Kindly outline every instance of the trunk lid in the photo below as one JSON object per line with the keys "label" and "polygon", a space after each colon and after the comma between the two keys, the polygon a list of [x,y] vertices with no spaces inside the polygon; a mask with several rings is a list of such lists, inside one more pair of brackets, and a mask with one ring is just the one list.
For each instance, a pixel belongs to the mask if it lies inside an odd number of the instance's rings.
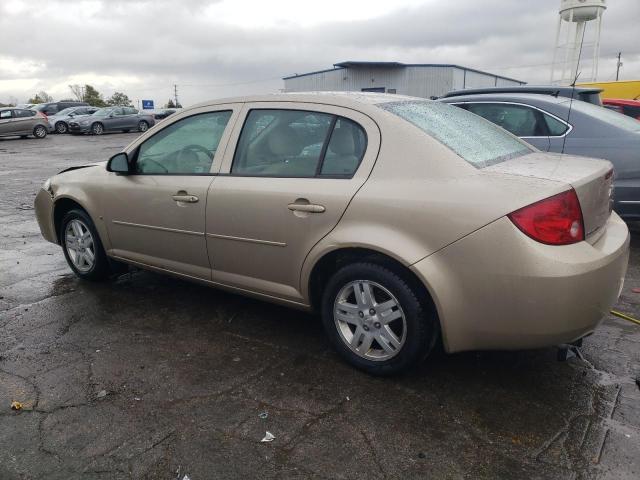
{"label": "trunk lid", "polygon": [[613,166],[609,161],[576,156],[536,152],[531,154],[491,166],[483,170],[487,172],[530,177],[564,183],[573,187],[579,199],[582,212],[586,239],[591,242],[597,240],[611,213],[613,202],[612,198],[613,186]]}

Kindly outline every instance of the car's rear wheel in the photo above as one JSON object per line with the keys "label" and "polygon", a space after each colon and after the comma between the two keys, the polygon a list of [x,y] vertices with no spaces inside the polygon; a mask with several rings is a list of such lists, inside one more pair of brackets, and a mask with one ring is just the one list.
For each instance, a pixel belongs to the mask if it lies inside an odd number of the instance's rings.
{"label": "car's rear wheel", "polygon": [[46,137],[48,133],[46,128],[42,125],[38,125],[34,128],[33,133],[34,137],[38,139],[42,139]]}
{"label": "car's rear wheel", "polygon": [[56,133],[60,134],[64,134],[68,132],[68,125],[64,122],[60,121],[62,122],[57,122],[55,125],[55,129]]}
{"label": "car's rear wheel", "polygon": [[95,135],[100,135],[104,133],[104,128],[102,124],[100,123],[95,123],[91,125],[91,133]]}
{"label": "car's rear wheel", "polygon": [[138,124],[138,131],[143,132],[147,131],[149,127],[148,123],[145,121],[140,121]]}
{"label": "car's rear wheel", "polygon": [[398,373],[408,369],[424,359],[432,349],[438,337],[439,330],[436,315],[423,293],[399,273],[379,264],[364,262],[347,265],[336,272],[327,283],[322,300],[322,318],[325,329],[332,343],[341,356],[354,366],[371,374],[386,375]]}
{"label": "car's rear wheel", "polygon": [[93,221],[84,210],[74,209],[66,213],[61,222],[59,236],[66,260],[70,267],[78,277],[86,280],[97,281],[107,279],[110,273],[109,263]]}

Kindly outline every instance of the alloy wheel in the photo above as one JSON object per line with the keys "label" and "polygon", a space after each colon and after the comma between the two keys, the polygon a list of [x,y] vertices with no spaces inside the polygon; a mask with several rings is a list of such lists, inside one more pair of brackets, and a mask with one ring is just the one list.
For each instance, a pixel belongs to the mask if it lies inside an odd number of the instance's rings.
{"label": "alloy wheel", "polygon": [[381,361],[389,360],[400,352],[406,340],[407,332],[407,322],[399,302],[393,294],[380,284],[366,280],[356,280],[345,285],[339,292],[334,303],[334,321],[341,339],[349,349],[359,356],[368,360]]}
{"label": "alloy wheel", "polygon": [[34,136],[37,138],[43,138],[46,136],[47,132],[44,126],[39,125],[41,126],[37,126],[34,131]]}
{"label": "alloy wheel", "polygon": [[89,272],[93,267],[95,263],[96,252],[93,238],[89,229],[85,223],[78,219],[72,219],[67,225],[65,229],[65,247],[69,257],[76,269],[82,273]]}
{"label": "alloy wheel", "polygon": [[56,132],[60,134],[62,134],[66,133],[68,128],[67,125],[63,122],[58,122],[55,127],[56,127]]}
{"label": "alloy wheel", "polygon": [[148,125],[146,122],[142,121],[140,123],[139,121],[138,129],[140,132],[144,132],[148,129]]}

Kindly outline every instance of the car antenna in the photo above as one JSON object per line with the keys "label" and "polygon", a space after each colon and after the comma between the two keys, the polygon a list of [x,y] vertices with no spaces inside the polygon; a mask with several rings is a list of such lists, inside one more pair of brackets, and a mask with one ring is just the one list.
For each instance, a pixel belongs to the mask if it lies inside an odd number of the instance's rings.
{"label": "car antenna", "polygon": [[[579,78],[580,74],[579,69],[582,51],[584,39],[585,31],[587,29],[583,29],[578,56],[576,67],[576,74],[573,81],[571,85],[572,89],[569,108],[566,121],[567,124],[570,125],[570,119],[572,108],[572,104],[574,100],[577,79]],[[561,154],[564,154],[566,141],[567,136],[565,131],[565,134],[563,138],[563,142]]]}

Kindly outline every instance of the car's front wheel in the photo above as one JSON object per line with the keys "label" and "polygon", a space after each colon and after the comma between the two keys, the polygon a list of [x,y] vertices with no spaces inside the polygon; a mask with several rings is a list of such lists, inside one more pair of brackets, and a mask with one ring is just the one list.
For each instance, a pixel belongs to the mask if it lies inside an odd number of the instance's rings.
{"label": "car's front wheel", "polygon": [[33,133],[34,137],[38,139],[42,139],[46,137],[48,133],[46,128],[42,125],[38,125],[34,128]]}
{"label": "car's front wheel", "polygon": [[91,125],[91,133],[95,135],[100,135],[104,133],[104,128],[102,124],[100,123],[95,123]]}
{"label": "car's front wheel", "polygon": [[60,134],[64,134],[68,132],[68,125],[64,122],[60,121],[62,122],[57,122],[55,125],[55,129],[56,133]]}
{"label": "car's front wheel", "polygon": [[363,262],[348,265],[337,271],[327,283],[322,300],[322,318],[325,329],[333,345],[343,358],[356,367],[369,373],[379,375],[395,374],[408,369],[424,359],[434,346],[439,334],[438,323],[435,312],[425,295],[401,274],[381,264]]}
{"label": "car's front wheel", "polygon": [[83,279],[94,281],[104,280],[111,274],[108,260],[93,222],[85,211],[78,209],[72,209],[63,217],[60,227],[60,235],[61,243],[67,262],[76,275]]}

